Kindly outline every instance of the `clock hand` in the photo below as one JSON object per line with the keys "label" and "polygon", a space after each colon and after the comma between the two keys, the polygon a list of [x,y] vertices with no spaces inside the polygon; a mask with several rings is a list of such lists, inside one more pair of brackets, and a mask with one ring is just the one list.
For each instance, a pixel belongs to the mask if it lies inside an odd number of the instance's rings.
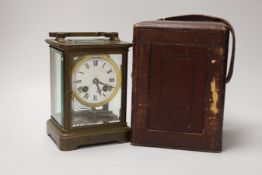
{"label": "clock hand", "polygon": [[101,97],[101,90],[97,82],[96,84],[97,88],[100,95]]}
{"label": "clock hand", "polygon": [[108,87],[116,88],[114,86],[100,82],[101,81],[97,80],[97,83],[101,84],[105,86],[110,86]]}
{"label": "clock hand", "polygon": [[101,97],[101,90],[98,84],[98,79],[94,79],[93,83],[95,84],[97,88],[100,95]]}

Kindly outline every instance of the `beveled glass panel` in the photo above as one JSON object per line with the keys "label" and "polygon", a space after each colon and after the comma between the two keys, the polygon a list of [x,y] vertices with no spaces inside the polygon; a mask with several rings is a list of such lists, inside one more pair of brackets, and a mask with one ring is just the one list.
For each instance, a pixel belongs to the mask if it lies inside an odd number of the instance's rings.
{"label": "beveled glass panel", "polygon": [[51,48],[50,51],[50,63],[51,69],[50,67],[51,73],[51,115],[62,127],[63,125],[63,117],[64,119],[63,112],[63,59],[62,52],[59,51],[55,49]]}

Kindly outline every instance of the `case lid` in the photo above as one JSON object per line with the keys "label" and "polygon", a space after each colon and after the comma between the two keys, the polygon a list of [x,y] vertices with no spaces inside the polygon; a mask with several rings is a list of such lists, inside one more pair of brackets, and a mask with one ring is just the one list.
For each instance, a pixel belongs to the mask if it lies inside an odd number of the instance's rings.
{"label": "case lid", "polygon": [[136,23],[134,27],[137,28],[161,28],[180,29],[189,29],[206,30],[219,30],[223,31],[228,30],[228,26],[226,24],[219,22],[193,21],[174,21],[162,19],[163,20],[157,20],[147,21]]}

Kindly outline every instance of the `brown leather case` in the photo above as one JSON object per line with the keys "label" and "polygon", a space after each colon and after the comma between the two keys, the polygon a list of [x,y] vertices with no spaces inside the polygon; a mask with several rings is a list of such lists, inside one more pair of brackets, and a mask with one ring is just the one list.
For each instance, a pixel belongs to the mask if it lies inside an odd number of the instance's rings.
{"label": "brown leather case", "polygon": [[[199,15],[187,15],[158,20],[141,22],[134,25],[134,47],[132,101],[132,144],[137,145],[176,148],[194,150],[217,152],[221,151],[223,118],[225,91],[225,86],[232,76],[233,71],[235,44],[235,37],[233,28],[228,22],[222,19],[214,17]],[[229,37],[230,31],[232,34],[232,55],[228,73],[227,72],[227,61]]]}

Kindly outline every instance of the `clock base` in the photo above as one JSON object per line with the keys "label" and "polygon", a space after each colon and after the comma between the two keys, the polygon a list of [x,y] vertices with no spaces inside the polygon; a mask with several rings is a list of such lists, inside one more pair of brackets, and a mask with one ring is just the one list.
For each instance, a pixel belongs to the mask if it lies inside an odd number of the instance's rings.
{"label": "clock base", "polygon": [[105,143],[116,142],[120,143],[129,142],[130,140],[131,129],[127,126],[118,126],[95,128],[85,129],[63,130],[53,119],[49,119],[47,122],[47,133],[54,141],[57,145],[58,148],[62,151],[67,151],[74,150],[81,146],[98,144],[101,143]]}

